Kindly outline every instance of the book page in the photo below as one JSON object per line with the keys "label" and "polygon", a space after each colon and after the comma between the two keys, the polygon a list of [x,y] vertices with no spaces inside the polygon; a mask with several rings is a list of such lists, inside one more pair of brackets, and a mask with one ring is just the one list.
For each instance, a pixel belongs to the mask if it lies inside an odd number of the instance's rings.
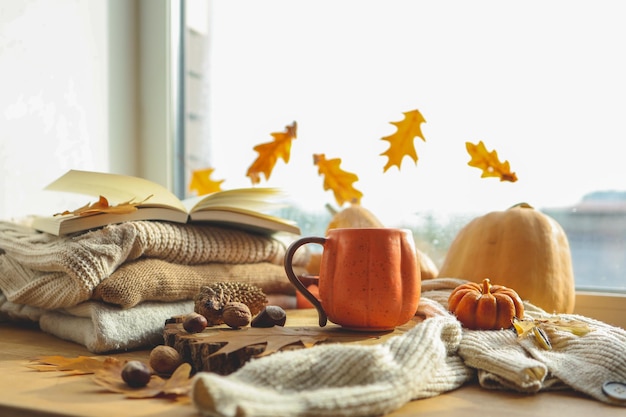
{"label": "book page", "polygon": [[189,213],[214,208],[226,209],[231,208],[245,209],[250,211],[265,212],[272,211],[287,206],[287,204],[279,199],[283,196],[282,190],[275,188],[242,188],[222,191],[207,195],[184,200],[184,203]]}
{"label": "book page", "polygon": [[77,193],[96,197],[103,196],[113,205],[131,200],[140,201],[152,196],[140,206],[145,207],[165,206],[186,212],[186,208],[178,198],[166,188],[158,184],[148,180],[136,177],[116,174],[75,170],[71,170],[44,188],[48,190]]}

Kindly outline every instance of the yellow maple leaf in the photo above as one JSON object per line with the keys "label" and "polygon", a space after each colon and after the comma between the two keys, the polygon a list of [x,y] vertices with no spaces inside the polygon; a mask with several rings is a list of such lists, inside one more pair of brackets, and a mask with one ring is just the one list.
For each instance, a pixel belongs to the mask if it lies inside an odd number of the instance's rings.
{"label": "yellow maple leaf", "polygon": [[269,180],[271,174],[278,159],[282,158],[285,163],[289,163],[292,140],[296,139],[297,133],[297,123],[294,121],[291,125],[287,125],[285,132],[275,132],[270,135],[275,139],[271,142],[263,143],[256,146],[253,149],[258,152],[258,156],[248,169],[246,176],[250,177],[253,184],[258,184],[261,179],[261,173],[265,176],[266,181]]}
{"label": "yellow maple leaf", "polygon": [[508,161],[501,162],[496,151],[494,150],[489,152],[482,141],[480,141],[476,144],[472,144],[471,142],[466,142],[466,148],[472,159],[468,163],[469,166],[478,168],[482,170],[481,178],[490,177],[495,177],[500,178],[500,181],[506,181],[513,182],[517,181],[517,177],[515,173],[510,171],[510,165]]}
{"label": "yellow maple leaf", "polygon": [[212,168],[205,168],[207,169],[196,170],[192,171],[192,173],[189,185],[189,191],[195,191],[198,196],[209,194],[214,192],[221,191],[221,185],[225,180],[219,180],[217,181],[212,179],[211,176],[215,170]]}
{"label": "yellow maple leaf", "polygon": [[391,167],[395,165],[400,169],[401,163],[405,155],[411,157],[416,164],[418,159],[414,144],[414,137],[420,137],[424,142],[426,141],[421,130],[421,125],[425,120],[419,110],[404,112],[404,120],[397,122],[390,122],[398,128],[395,133],[389,136],[383,137],[382,139],[390,142],[389,149],[381,154],[388,157],[388,161],[383,170],[384,173]]}
{"label": "yellow maple leaf", "polygon": [[337,203],[341,206],[346,202],[353,203],[359,203],[363,194],[358,190],[354,188],[352,184],[358,180],[358,175],[344,171],[340,168],[341,158],[326,159],[325,154],[313,154],[314,165],[318,166],[318,173],[324,177],[323,186],[325,190],[332,190]]}

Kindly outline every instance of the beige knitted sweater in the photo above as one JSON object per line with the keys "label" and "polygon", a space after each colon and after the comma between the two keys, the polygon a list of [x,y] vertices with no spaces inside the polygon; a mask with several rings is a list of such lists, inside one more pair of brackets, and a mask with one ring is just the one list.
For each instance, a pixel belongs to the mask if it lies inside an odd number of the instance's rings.
{"label": "beige knitted sweater", "polygon": [[[128,267],[133,261],[149,259],[164,261],[158,264],[153,261],[145,261],[156,271],[165,269],[182,271],[166,264],[196,266],[195,270],[189,269],[188,274],[196,276],[208,264],[248,265],[262,263],[275,265],[275,269],[280,269],[287,243],[276,237],[253,234],[241,230],[204,225],[185,225],[162,222],[131,222],[109,226],[89,233],[59,237],[44,233],[39,233],[30,228],[7,222],[0,221],[0,290],[10,302],[48,309],[70,307],[90,299],[96,287],[108,278],[122,266]],[[306,265],[306,253],[300,253],[295,261],[296,265]],[[134,264],[141,266],[144,277],[149,271],[144,265]],[[131,273],[135,276],[141,275],[136,269]],[[100,296],[105,297],[107,292],[101,292]],[[246,275],[252,275],[252,271],[248,270]],[[128,304],[137,303],[136,299]]]}

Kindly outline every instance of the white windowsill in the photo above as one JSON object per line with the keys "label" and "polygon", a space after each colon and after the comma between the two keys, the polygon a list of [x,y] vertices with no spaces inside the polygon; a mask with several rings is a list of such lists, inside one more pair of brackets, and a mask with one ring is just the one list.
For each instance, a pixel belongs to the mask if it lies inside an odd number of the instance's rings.
{"label": "white windowsill", "polygon": [[609,324],[621,327],[626,329],[626,294],[617,294],[601,293],[585,291],[578,291],[576,295],[575,313],[581,315],[599,320]]}

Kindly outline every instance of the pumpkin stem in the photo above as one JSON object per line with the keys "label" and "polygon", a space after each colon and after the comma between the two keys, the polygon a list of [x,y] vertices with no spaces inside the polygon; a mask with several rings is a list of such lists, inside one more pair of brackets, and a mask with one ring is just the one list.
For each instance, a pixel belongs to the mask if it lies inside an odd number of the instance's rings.
{"label": "pumpkin stem", "polygon": [[520,202],[510,207],[509,209],[520,207],[521,208],[529,208],[533,209],[534,207],[529,204],[525,202]]}
{"label": "pumpkin stem", "polygon": [[491,284],[489,279],[487,278],[483,280],[482,285],[482,293],[485,294],[490,294],[490,289],[492,285]]}
{"label": "pumpkin stem", "polygon": [[331,204],[327,203],[325,205],[326,208],[329,212],[333,216],[337,214],[338,212]]}

